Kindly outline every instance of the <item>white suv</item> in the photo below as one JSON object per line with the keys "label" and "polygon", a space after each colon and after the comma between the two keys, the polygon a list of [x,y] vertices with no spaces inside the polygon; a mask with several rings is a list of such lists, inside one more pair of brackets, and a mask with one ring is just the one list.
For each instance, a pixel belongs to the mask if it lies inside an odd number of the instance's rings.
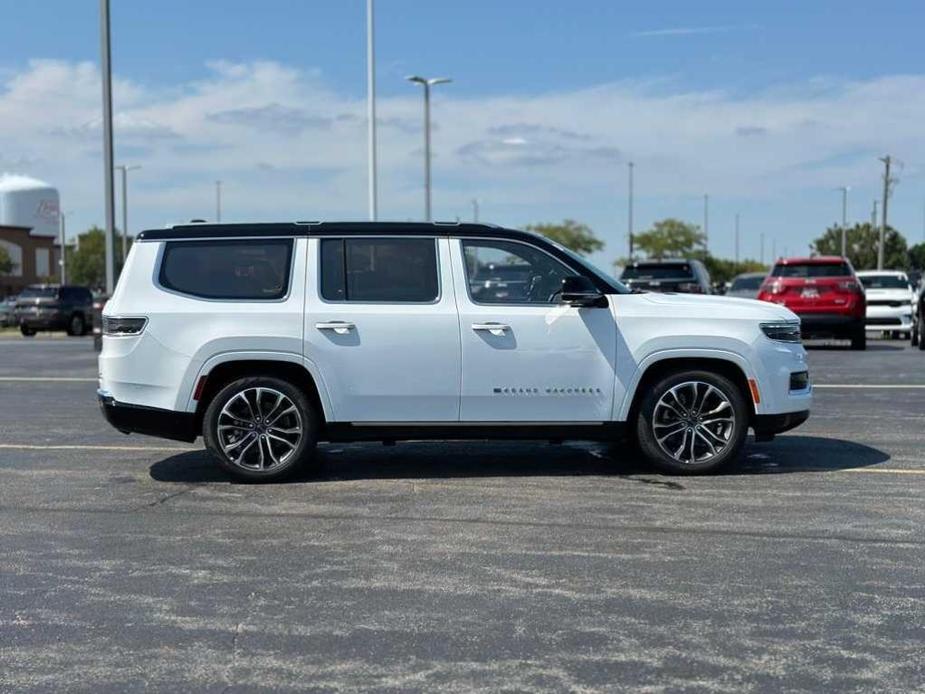
{"label": "white suv", "polygon": [[399,223],[285,223],[220,225],[192,224],[140,233],[104,315],[98,396],[107,420],[118,429],[193,442],[201,434],[209,451],[227,471],[247,480],[274,480],[311,461],[316,442],[427,439],[578,439],[636,443],[648,461],[667,472],[688,473],[711,471],[738,457],[750,427],[761,441],[801,424],[808,416],[812,393],[797,317],[784,307],[744,299],[633,292],[557,244],[534,234],[486,225]]}

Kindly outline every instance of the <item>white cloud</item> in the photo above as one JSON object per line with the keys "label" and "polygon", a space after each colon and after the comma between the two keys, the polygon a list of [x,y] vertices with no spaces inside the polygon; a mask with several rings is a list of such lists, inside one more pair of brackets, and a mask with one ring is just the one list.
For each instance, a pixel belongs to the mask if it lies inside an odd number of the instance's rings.
{"label": "white cloud", "polygon": [[[435,211],[441,219],[468,214],[469,199],[480,197],[486,217],[510,225],[566,216],[588,221],[614,245],[620,242],[626,161],[637,163],[638,219],[691,212],[678,202],[710,192],[719,211],[724,198],[746,206],[768,206],[767,223],[781,227],[792,216],[790,235],[808,235],[833,218],[811,219],[796,208],[769,208],[787,198],[815,190],[825,200],[835,185],[876,186],[877,156],[890,151],[911,163],[925,158],[925,75],[900,75],[853,82],[818,79],[749,95],[690,91],[677,84],[622,82],[587,89],[512,96],[456,97],[449,88],[433,97]],[[269,62],[241,63],[215,62],[208,78],[159,90],[121,78],[115,85],[116,157],[144,165],[132,178],[132,228],[212,215],[213,180],[223,179],[227,219],[363,218],[365,214],[365,101],[332,88],[318,73]],[[5,78],[0,87],[0,147],[4,169],[17,166],[60,187],[64,211],[75,211],[73,230],[103,219],[99,129],[100,92],[98,74],[93,64],[35,60]],[[416,218],[421,208],[420,95],[380,99],[380,186],[383,215],[398,219]]]}

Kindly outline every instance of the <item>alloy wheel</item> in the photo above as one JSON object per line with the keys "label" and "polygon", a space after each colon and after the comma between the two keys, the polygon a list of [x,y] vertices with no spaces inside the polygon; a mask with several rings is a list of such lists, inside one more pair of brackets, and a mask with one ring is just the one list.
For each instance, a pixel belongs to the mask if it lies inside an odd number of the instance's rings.
{"label": "alloy wheel", "polygon": [[269,471],[284,465],[297,450],[304,435],[302,417],[293,401],[280,391],[265,387],[253,387],[240,391],[230,398],[219,413],[217,425],[217,437],[223,453],[232,464],[243,469],[253,471]]}
{"label": "alloy wheel", "polygon": [[721,454],[731,442],[736,424],[735,412],[729,397],[714,385],[700,381],[686,381],[670,388],[659,399],[654,409],[651,426],[654,437],[660,449],[678,463],[689,465],[704,463]]}

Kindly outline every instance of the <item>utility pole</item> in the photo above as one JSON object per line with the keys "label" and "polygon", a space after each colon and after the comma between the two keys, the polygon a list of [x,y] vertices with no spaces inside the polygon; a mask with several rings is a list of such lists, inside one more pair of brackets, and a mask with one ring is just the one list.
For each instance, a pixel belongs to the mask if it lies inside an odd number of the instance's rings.
{"label": "utility pole", "polygon": [[370,221],[376,221],[378,216],[377,160],[376,113],[375,47],[374,40],[374,0],[367,0],[367,81],[368,157],[368,197],[369,217]]}
{"label": "utility pole", "polygon": [[473,198],[471,201],[473,213],[473,223],[479,223],[479,203],[478,199]]}
{"label": "utility pole", "polygon": [[776,238],[772,240],[772,245],[770,261],[772,263],[776,262],[777,257],[776,248]]}
{"label": "utility pole", "polygon": [[739,251],[740,247],[740,214],[736,212],[735,219],[735,234],[734,238],[735,244],[735,261],[737,265],[740,260],[740,255]]}
{"label": "utility pole", "polygon": [[709,195],[705,193],[703,197],[704,205],[703,217],[704,221],[703,225],[704,239],[704,246],[705,250],[708,250],[709,244]]}
{"label": "utility pole", "polygon": [[634,164],[631,160],[628,164],[628,254],[628,261],[632,262],[634,251],[633,209],[634,203]]}
{"label": "utility pole", "polygon": [[873,200],[873,203],[871,217],[871,229],[875,230],[877,226],[876,222],[878,209],[878,200]]}
{"label": "utility pole", "polygon": [[216,196],[216,222],[221,222],[222,216],[222,199],[221,195],[222,189],[222,180],[215,180]]}
{"label": "utility pole", "polygon": [[123,267],[126,259],[127,251],[128,216],[127,179],[128,171],[140,169],[140,165],[129,166],[123,165],[113,167],[121,171],[122,217],[121,252],[122,265]]}
{"label": "utility pole", "polygon": [[765,236],[764,232],[761,232],[760,237],[760,261],[763,266],[764,264],[764,256],[765,240]]}
{"label": "utility pole", "polygon": [[882,221],[879,234],[878,253],[878,260],[877,269],[882,271],[884,262],[884,250],[885,236],[888,220],[888,202],[892,180],[890,177],[891,157],[888,155],[880,159],[884,164],[885,167],[883,179],[884,185],[883,185],[882,208],[881,212],[882,216]]}
{"label": "utility pole", "polygon": [[112,123],[112,85],[109,0],[100,0],[101,60],[103,116],[103,139],[105,218],[106,231],[105,244],[105,288],[107,295],[112,295],[114,288],[114,227],[115,223],[114,196],[114,169]]}

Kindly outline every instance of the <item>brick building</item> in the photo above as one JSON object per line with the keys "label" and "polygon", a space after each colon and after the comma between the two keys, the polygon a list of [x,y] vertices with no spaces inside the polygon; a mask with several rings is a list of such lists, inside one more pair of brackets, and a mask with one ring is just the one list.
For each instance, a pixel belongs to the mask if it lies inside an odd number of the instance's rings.
{"label": "brick building", "polygon": [[48,236],[34,236],[29,228],[0,225],[0,247],[5,248],[15,265],[11,273],[0,276],[0,297],[18,293],[25,286],[45,281],[59,281],[59,271],[60,248],[56,239]]}

